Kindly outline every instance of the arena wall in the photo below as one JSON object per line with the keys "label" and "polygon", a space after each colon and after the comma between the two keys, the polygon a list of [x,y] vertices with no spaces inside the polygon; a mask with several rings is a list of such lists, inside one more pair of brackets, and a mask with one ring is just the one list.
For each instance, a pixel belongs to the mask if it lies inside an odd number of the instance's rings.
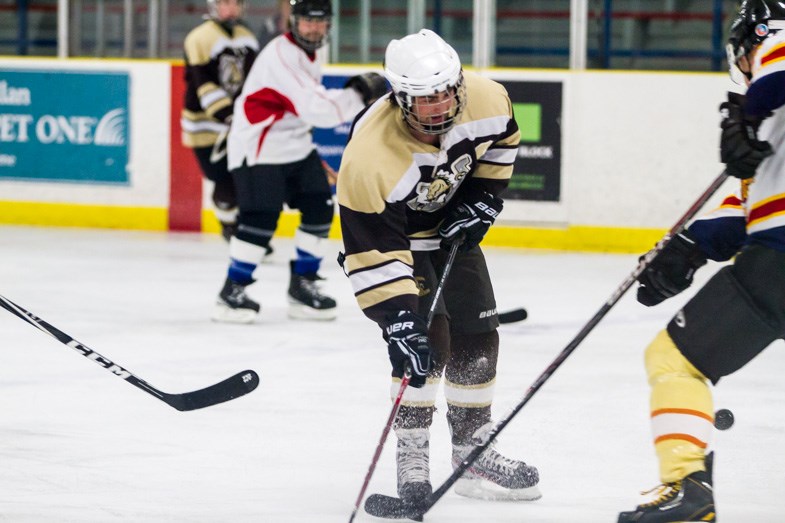
{"label": "arena wall", "polygon": [[[191,153],[180,146],[179,112],[182,98],[182,63],[166,61],[132,60],[67,60],[0,58],[0,223],[130,229],[218,232],[211,212],[207,182],[202,181]],[[723,74],[489,69],[480,73],[504,82],[521,82],[524,94],[528,82],[562,86],[559,120],[558,201],[507,200],[501,219],[485,241],[488,245],[603,251],[637,252],[653,244],[684,212],[723,168],[718,159],[719,119],[718,107],[728,90],[739,89]],[[72,161],[104,154],[108,149],[92,142],[92,129],[79,131],[70,114],[89,111],[103,96],[99,90],[67,88],[74,79],[119,79],[128,86],[125,144],[112,143],[128,160],[124,179],[101,178],[104,168],[118,176],[110,158],[89,173],[65,174],[58,168],[57,155],[63,155],[63,171],[73,170]],[[327,66],[326,82],[369,69],[349,66]],[[297,223],[296,214],[285,214],[278,234],[292,235]],[[21,165],[47,158],[46,172],[24,173]],[[27,79],[37,83],[30,101],[25,99],[24,85],[14,85]],[[59,144],[54,121],[64,126]],[[102,118],[97,115],[79,120],[94,123]],[[332,236],[341,237],[337,223]],[[730,192],[730,182],[720,193]]]}

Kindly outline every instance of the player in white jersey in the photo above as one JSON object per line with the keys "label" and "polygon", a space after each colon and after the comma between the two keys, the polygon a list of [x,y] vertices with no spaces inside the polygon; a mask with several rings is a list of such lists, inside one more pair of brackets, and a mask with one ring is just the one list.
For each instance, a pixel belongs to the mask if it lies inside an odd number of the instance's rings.
{"label": "player in white jersey", "polygon": [[368,103],[386,92],[386,84],[380,75],[373,73],[351,77],[344,89],[327,89],[321,85],[322,71],[315,52],[326,42],[333,10],[329,0],[292,0],[291,5],[290,31],[273,39],[259,54],[234,105],[234,117],[228,139],[228,161],[237,189],[239,213],[237,230],[230,240],[230,264],[224,286],[219,295],[213,317],[217,321],[246,323],[253,322],[261,306],[246,295],[245,287],[254,281],[253,272],[263,257],[276,228],[284,203],[300,211],[301,221],[295,235],[296,256],[291,262],[291,276],[288,294],[290,305],[289,316],[296,319],[330,320],[335,318],[336,301],[322,293],[317,285],[324,246],[334,215],[332,192],[311,136],[312,127],[332,127],[352,119]]}
{"label": "player in white jersey", "polygon": [[709,381],[713,384],[740,369],[785,332],[785,88],[785,2],[774,0],[747,0],[742,3],[731,28],[728,49],[730,68],[749,85],[745,96],[733,94],[720,106],[724,113],[720,149],[728,174],[739,179],[739,191],[725,199],[720,208],[691,224],[688,230],[674,238],[639,278],[638,300],[647,306],[654,305],[690,286],[695,271],[709,260],[726,261],[735,256],[734,263],[719,270],[656,337],[646,350],[646,368],[652,389],[650,404],[652,429],[663,487],[655,500],[619,515],[618,523],[715,522],[716,518],[711,473],[712,453],[706,454],[713,428],[714,412]]}
{"label": "player in white jersey", "polygon": [[[345,267],[362,311],[382,328],[392,366],[392,396],[396,396],[406,366],[413,372],[394,426],[397,439],[398,493],[404,503],[416,506],[432,491],[429,474],[429,433],[439,383],[444,372],[447,415],[452,437],[453,463],[456,467],[492,427],[491,410],[499,344],[496,303],[486,263],[479,244],[503,206],[499,196],[509,182],[520,139],[508,94],[499,83],[463,70],[456,51],[432,31],[424,30],[389,43],[385,56],[385,74],[394,92],[376,102],[356,119],[342,160],[337,190],[345,251]],[[528,500],[539,498],[537,469],[521,461],[508,459],[489,447],[456,485],[456,493],[474,497]],[[466,234],[428,328],[425,319],[451,243]]]}

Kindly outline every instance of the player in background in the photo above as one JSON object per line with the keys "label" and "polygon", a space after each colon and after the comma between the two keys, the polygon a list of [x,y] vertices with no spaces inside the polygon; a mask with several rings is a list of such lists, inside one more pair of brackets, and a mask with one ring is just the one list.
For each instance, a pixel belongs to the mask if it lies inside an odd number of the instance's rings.
{"label": "player in background", "polygon": [[336,301],[322,292],[317,285],[324,247],[335,213],[331,188],[311,136],[312,127],[333,127],[350,120],[371,101],[386,93],[387,86],[380,74],[368,73],[350,78],[344,89],[326,89],[321,83],[323,73],[315,51],[325,44],[331,22],[332,10],[330,0],[291,0],[290,30],[272,40],[259,54],[235,103],[234,117],[228,141],[228,161],[236,186],[239,206],[238,227],[230,242],[230,262],[226,279],[218,298],[212,318],[217,321],[244,323],[253,322],[261,307],[245,293],[245,288],[254,281],[253,272],[262,259],[276,228],[284,203],[300,212],[301,222],[295,234],[296,253],[291,263],[291,277],[288,292],[290,318],[310,320],[330,320],[336,317]]}
{"label": "player in background", "polygon": [[708,381],[716,385],[721,378],[737,371],[785,333],[785,191],[785,30],[785,2],[772,0],[747,0],[742,3],[730,31],[728,51],[731,70],[741,74],[748,85],[746,96],[731,94],[721,108],[724,114],[719,151],[729,175],[740,179],[737,193],[726,198],[718,209],[696,222],[672,240],[639,277],[638,301],[650,307],[686,289],[691,284],[694,272],[708,260],[725,261],[735,257],[733,264],[721,268],[677,314],[646,349],[645,364],[651,389],[650,404],[652,429],[662,484],[656,500],[619,515],[618,523],[706,522],[716,520],[710,463],[712,454],[705,456],[713,428],[713,403]]}
{"label": "player in background", "polygon": [[184,42],[186,93],[181,119],[183,145],[193,149],[204,177],[214,183],[212,198],[215,213],[221,225],[223,235],[228,241],[236,225],[237,213],[237,202],[234,183],[227,167],[226,138],[232,118],[234,100],[239,94],[259,48],[257,40],[251,31],[241,20],[244,7],[244,0],[207,0],[208,14],[205,21],[188,33]]}
{"label": "player in background", "polygon": [[277,0],[275,10],[273,15],[265,18],[262,22],[261,29],[259,35],[259,40],[261,48],[265,47],[273,38],[288,31],[289,27],[289,22],[291,14],[291,5],[289,0]]}
{"label": "player in background", "polygon": [[[337,190],[345,254],[345,268],[362,311],[381,327],[392,366],[392,396],[396,397],[405,368],[411,367],[412,376],[396,420],[398,493],[405,503],[417,506],[432,490],[429,475],[429,434],[439,382],[444,371],[447,418],[452,437],[452,462],[455,467],[492,426],[491,411],[499,343],[496,301],[480,242],[502,208],[500,194],[508,185],[520,138],[508,96],[501,84],[463,70],[456,51],[434,32],[425,29],[389,43],[385,56],[385,75],[393,90],[356,118],[340,167]],[[486,499],[538,499],[538,470],[520,461],[508,459],[490,447],[455,485],[457,494]],[[452,242],[465,235],[428,330],[425,318]]]}

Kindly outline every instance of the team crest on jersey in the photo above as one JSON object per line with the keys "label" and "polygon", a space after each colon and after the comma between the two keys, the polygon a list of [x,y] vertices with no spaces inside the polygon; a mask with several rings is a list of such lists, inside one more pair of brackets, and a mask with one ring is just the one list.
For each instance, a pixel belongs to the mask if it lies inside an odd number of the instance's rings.
{"label": "team crest on jersey", "polygon": [[418,296],[421,297],[427,296],[430,292],[430,289],[426,287],[426,281],[424,277],[417,276],[419,277],[415,277],[415,281],[418,291]]}
{"label": "team crest on jersey", "polygon": [[239,92],[242,87],[244,80],[244,52],[239,55],[233,54],[223,54],[219,57],[218,66],[218,72],[221,86],[231,97],[235,97]]}
{"label": "team crest on jersey", "polygon": [[417,196],[408,202],[410,208],[417,211],[432,212],[443,207],[466,176],[471,172],[473,161],[472,156],[467,153],[462,155],[451,163],[449,171],[443,166],[437,166],[430,182],[420,182],[416,188]]}

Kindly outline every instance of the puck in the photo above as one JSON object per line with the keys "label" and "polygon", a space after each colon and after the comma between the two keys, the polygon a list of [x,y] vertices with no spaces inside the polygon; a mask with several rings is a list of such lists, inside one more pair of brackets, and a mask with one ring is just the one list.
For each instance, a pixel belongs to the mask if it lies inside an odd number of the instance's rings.
{"label": "puck", "polygon": [[714,427],[722,431],[730,429],[734,423],[734,416],[732,412],[728,409],[719,409],[715,414]]}

